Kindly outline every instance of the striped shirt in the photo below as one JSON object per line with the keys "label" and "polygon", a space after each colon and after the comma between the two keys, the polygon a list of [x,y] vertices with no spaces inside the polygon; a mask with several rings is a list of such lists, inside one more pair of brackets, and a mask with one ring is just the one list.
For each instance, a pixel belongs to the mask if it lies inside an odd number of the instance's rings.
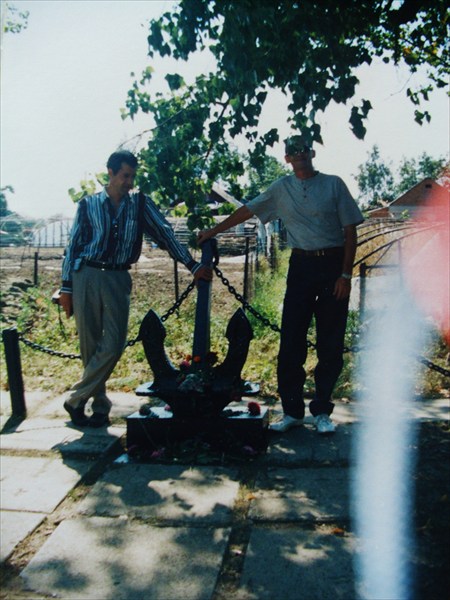
{"label": "striped shirt", "polygon": [[[104,262],[117,265],[126,265],[137,261],[139,257],[133,253],[139,232],[138,222],[139,216],[139,194],[135,193],[125,196],[120,203],[116,213],[105,189],[100,192],[85,198],[80,202],[75,218],[62,266],[62,291],[71,293],[72,287],[72,271],[85,260]],[[172,258],[182,263],[194,274],[202,266],[194,260],[188,249],[177,240],[172,228],[150,197],[145,197],[143,231],[162,248],[168,251]]]}

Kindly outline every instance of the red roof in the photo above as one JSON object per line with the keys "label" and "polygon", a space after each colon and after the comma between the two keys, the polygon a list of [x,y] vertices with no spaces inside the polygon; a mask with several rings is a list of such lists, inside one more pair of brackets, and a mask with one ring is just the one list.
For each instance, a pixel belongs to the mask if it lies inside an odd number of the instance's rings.
{"label": "red roof", "polygon": [[448,190],[430,178],[425,178],[397,199],[390,203],[389,207],[396,206],[401,206],[416,207],[422,206],[431,200],[435,203],[449,203],[450,198]]}

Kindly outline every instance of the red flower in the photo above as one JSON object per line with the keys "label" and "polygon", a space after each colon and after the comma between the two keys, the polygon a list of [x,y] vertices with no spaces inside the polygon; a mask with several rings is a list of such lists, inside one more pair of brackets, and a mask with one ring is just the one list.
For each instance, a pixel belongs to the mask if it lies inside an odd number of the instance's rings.
{"label": "red flower", "polygon": [[256,416],[260,415],[261,411],[261,407],[260,407],[259,403],[255,402],[256,401],[252,401],[248,403],[247,407],[248,411],[251,416]]}
{"label": "red flower", "polygon": [[196,355],[198,356],[194,356],[192,360],[193,360],[194,363],[200,363],[202,359],[201,360],[201,356],[200,356]]}

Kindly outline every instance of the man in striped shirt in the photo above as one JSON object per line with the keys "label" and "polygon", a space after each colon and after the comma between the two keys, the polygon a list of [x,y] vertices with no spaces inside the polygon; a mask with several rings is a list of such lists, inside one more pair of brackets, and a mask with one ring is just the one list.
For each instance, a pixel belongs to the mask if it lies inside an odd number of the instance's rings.
{"label": "man in striped shirt", "polygon": [[[171,227],[152,200],[137,193],[131,193],[137,168],[137,158],[129,151],[118,151],[111,155],[107,163],[109,183],[102,191],[80,201],[62,267],[62,283],[60,303],[68,317],[74,312],[79,338],[80,350],[84,368],[82,379],[72,387],[64,403],[73,423],[79,426],[101,427],[108,424],[111,402],[106,394],[106,382],[122,354],[126,341],[132,281],[129,273],[130,265],[139,259],[143,232],[148,235],[173,258],[184,264],[191,272],[196,280],[201,279],[212,280],[212,270],[196,262],[187,249],[178,242]],[[85,405],[93,397],[91,418],[86,417]]]}

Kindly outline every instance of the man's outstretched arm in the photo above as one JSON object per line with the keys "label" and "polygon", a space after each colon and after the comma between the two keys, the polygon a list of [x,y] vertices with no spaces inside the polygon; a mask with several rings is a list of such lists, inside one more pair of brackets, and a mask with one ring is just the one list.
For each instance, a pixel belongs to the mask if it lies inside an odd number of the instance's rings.
{"label": "man's outstretched arm", "polygon": [[212,228],[199,232],[197,239],[198,243],[201,244],[205,241],[233,227],[246,221],[254,215],[246,206],[242,206],[223,221],[217,224]]}

